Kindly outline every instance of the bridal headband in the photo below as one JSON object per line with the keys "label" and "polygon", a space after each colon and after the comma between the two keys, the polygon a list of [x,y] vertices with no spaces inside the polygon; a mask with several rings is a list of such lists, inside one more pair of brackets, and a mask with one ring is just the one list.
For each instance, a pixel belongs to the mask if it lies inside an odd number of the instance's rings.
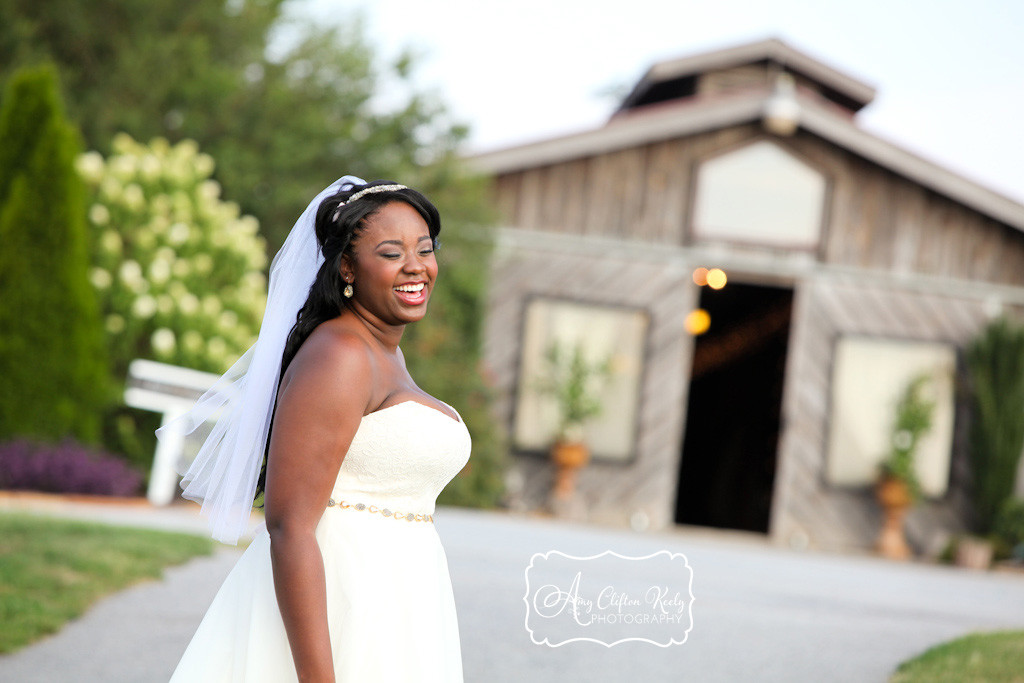
{"label": "bridal headband", "polygon": [[340,203],[337,208],[332,217],[332,221],[337,221],[340,216],[342,207],[352,203],[365,195],[380,192],[389,192],[408,189],[406,186],[398,184],[387,184],[369,187],[354,193],[345,201]]}
{"label": "bridal headband", "polygon": [[[266,447],[280,376],[281,361],[286,340],[324,259],[316,239],[315,222],[318,207],[328,197],[367,183],[356,176],[344,176],[327,187],[312,200],[297,220],[270,268],[267,304],[257,341],[197,402],[191,410],[157,430],[157,437],[164,438],[171,432],[183,435],[190,434],[204,424],[212,423],[212,429],[191,465],[183,473],[182,496],[200,503],[202,514],[207,517],[213,539],[235,545],[248,525],[260,470]],[[349,203],[368,193],[404,189],[399,185],[377,185],[356,192],[345,203]]]}

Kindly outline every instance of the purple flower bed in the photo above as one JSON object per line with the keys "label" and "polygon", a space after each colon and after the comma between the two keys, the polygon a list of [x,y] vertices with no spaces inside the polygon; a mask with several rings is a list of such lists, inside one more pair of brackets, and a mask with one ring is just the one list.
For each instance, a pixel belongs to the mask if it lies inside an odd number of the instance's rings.
{"label": "purple flower bed", "polygon": [[143,477],[123,460],[109,454],[69,441],[58,444],[38,444],[20,440],[0,444],[0,489],[119,496],[131,496],[139,492]]}

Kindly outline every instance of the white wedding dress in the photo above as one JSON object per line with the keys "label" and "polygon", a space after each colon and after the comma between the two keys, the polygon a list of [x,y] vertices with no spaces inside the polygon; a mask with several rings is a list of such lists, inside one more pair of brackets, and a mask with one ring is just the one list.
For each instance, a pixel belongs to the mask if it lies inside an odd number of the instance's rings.
{"label": "white wedding dress", "polygon": [[[334,484],[331,506],[326,509],[315,531],[325,566],[328,620],[338,683],[461,683],[463,676],[457,617],[446,556],[432,521],[415,518],[433,514],[437,495],[468,461],[471,443],[465,424],[436,409],[414,401],[405,401],[363,417]],[[175,683],[280,683],[298,680],[274,590],[267,531],[262,528],[221,587],[171,679]]]}

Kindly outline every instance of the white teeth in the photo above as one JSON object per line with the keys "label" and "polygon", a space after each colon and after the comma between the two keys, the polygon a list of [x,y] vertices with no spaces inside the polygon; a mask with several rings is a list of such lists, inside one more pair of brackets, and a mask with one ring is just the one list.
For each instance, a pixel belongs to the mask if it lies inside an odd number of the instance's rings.
{"label": "white teeth", "polygon": [[424,287],[424,283],[420,283],[413,285],[404,285],[393,288],[397,291],[407,292],[411,293],[420,292]]}

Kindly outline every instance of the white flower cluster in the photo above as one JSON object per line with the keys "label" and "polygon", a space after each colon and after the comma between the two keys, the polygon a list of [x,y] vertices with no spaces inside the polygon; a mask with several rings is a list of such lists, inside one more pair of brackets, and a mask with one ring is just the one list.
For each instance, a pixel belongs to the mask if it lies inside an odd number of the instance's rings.
{"label": "white flower cluster", "polygon": [[221,186],[211,178],[215,162],[190,139],[173,145],[160,138],[145,146],[122,133],[113,140],[113,154],[105,160],[97,151],[80,156],[77,168],[91,190],[91,205],[88,215],[93,235],[91,282],[100,295],[114,360],[122,369],[135,357],[150,357],[157,360],[215,372],[224,371],[256,338],[266,300],[265,245],[254,217],[241,215],[237,204],[221,200]]}

